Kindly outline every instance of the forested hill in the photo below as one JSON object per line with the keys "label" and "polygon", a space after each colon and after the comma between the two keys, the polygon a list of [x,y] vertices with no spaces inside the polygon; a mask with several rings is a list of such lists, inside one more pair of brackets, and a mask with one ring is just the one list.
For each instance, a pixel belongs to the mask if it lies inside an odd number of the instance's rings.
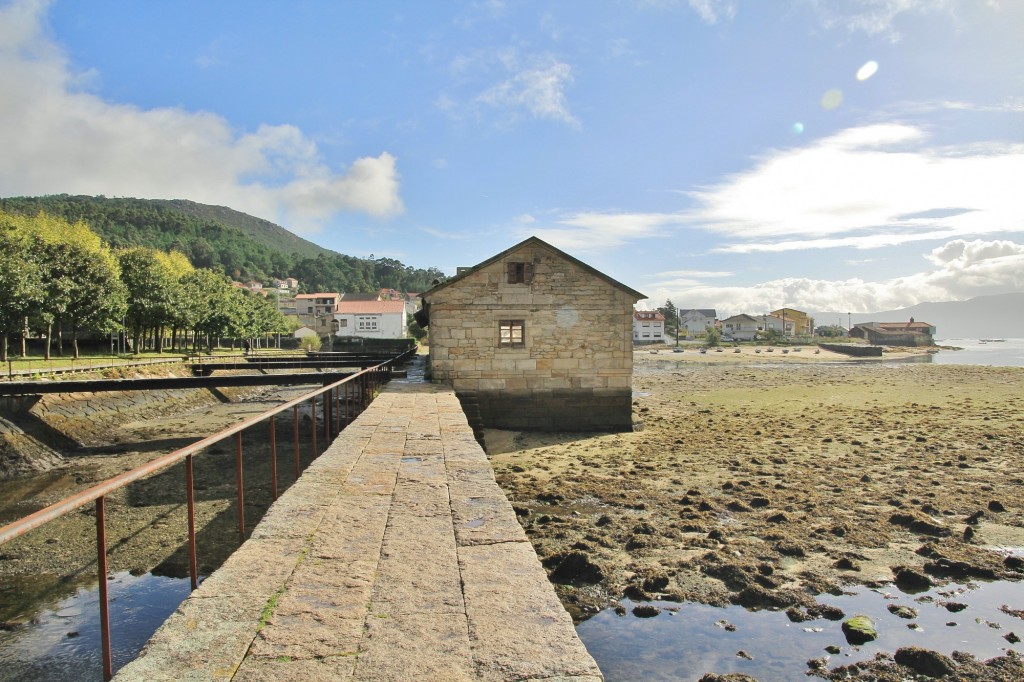
{"label": "forested hill", "polygon": [[365,259],[336,253],[301,238],[273,223],[224,207],[207,205],[181,200],[156,200],[60,195],[0,198],[0,210],[34,216],[41,211],[72,221],[84,221],[112,247],[139,246],[183,252],[194,266],[218,269],[238,280],[267,280],[272,277],[296,277],[305,291],[367,292],[386,286],[401,291],[422,291],[444,275],[436,268],[420,269],[408,267],[393,258]]}

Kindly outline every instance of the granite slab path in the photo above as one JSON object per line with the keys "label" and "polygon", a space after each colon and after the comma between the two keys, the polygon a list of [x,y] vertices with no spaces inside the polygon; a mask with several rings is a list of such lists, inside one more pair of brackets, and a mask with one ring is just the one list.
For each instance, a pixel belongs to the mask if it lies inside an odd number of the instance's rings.
{"label": "granite slab path", "polygon": [[114,680],[233,680],[237,682],[345,680],[567,680],[599,682],[603,675],[579,639],[477,442],[454,393],[449,388],[413,380],[394,380],[273,505],[245,543],[187,599],[151,639],[137,659],[118,671]]}

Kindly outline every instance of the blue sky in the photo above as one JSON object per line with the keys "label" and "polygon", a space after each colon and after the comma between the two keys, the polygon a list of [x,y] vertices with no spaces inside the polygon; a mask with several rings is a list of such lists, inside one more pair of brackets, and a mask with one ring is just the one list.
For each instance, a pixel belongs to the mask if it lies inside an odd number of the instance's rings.
{"label": "blue sky", "polygon": [[790,306],[806,310],[864,312],[1024,289],[1024,2],[1017,0],[667,0],[431,2],[223,1],[127,2],[106,0],[0,1],[0,196],[73,193],[184,199],[227,206],[268,219],[330,249],[357,256],[385,256],[454,273],[535,234],[649,296],[648,308],[670,299],[681,307],[717,308],[721,316]]}

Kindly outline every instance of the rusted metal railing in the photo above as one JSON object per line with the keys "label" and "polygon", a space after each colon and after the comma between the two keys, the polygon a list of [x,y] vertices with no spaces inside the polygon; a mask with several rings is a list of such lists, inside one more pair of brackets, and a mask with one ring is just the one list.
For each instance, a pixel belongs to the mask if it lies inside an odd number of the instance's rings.
{"label": "rusted metal railing", "polygon": [[[242,433],[269,418],[270,425],[272,496],[275,501],[278,497],[275,417],[287,410],[292,410],[295,468],[296,480],[301,475],[299,425],[299,405],[308,401],[312,407],[311,442],[313,459],[320,454],[317,439],[317,398],[322,395],[324,403],[324,445],[357,415],[350,408],[350,401],[358,397],[361,410],[368,406],[377,387],[390,379],[393,366],[410,359],[416,350],[412,350],[397,357],[310,392],[182,448],[158,457],[144,465],[118,475],[10,524],[0,528],[0,545],[58,518],[91,502],[95,503],[97,550],[97,567],[99,587],[101,654],[104,680],[109,681],[113,675],[110,637],[109,606],[107,592],[107,557],[105,519],[105,497],[114,491],[184,461],[188,524],[188,554],[192,590],[196,589],[199,583],[196,541],[193,457],[215,444],[233,436],[235,440],[238,527],[240,542],[245,540],[244,484]],[[344,418],[336,421],[333,429],[330,416],[343,410]]]}

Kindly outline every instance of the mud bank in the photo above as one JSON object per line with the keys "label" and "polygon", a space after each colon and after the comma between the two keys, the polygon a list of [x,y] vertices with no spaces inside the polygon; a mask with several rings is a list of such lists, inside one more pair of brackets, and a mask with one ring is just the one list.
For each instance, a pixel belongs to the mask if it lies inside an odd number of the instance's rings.
{"label": "mud bank", "polygon": [[1024,563],[1003,548],[1024,548],[1024,369],[912,364],[783,363],[767,365],[729,362],[686,364],[638,350],[634,378],[634,410],[644,429],[633,433],[600,435],[486,432],[488,450],[499,481],[513,503],[566,608],[578,621],[626,596],[634,600],[663,600],[786,610],[793,622],[826,616],[816,596],[852,585],[937,584],[952,580],[1024,578]]}
{"label": "mud bank", "polygon": [[[291,387],[169,391],[110,394],[51,396],[34,406],[32,415],[19,418],[33,433],[23,438],[50,449],[52,461],[48,472],[33,472],[0,482],[0,524],[12,521],[86,488],[309,391],[309,387]],[[14,628],[31,619],[38,606],[74,593],[78,586],[95,580],[95,508],[90,504],[0,547],[0,627]],[[187,578],[187,526],[184,467],[180,464],[106,496],[108,563],[109,571]],[[195,457],[196,525],[200,574],[208,574],[239,545],[234,442],[226,440]],[[245,511],[250,531],[272,501],[268,429],[257,427],[244,433]],[[295,480],[291,411],[278,424],[278,484],[282,491]],[[300,444],[300,463],[304,467],[314,456],[305,427]],[[302,425],[311,422],[308,405],[299,411]],[[167,368],[156,370],[166,377]]]}

